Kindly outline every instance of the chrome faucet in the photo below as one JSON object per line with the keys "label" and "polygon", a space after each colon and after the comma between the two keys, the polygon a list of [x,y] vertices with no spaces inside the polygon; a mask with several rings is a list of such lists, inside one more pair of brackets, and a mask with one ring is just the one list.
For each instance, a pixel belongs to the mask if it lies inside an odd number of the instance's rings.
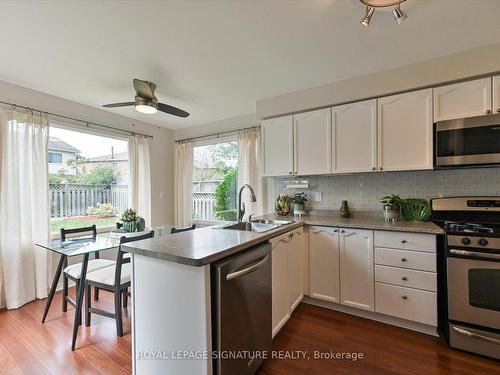
{"label": "chrome faucet", "polygon": [[242,222],[243,217],[245,213],[245,203],[241,201],[242,191],[243,193],[244,188],[248,188],[250,191],[251,197],[250,195],[251,201],[252,202],[256,202],[256,198],[255,193],[252,187],[248,184],[244,184],[240,189],[239,191],[238,198],[238,222]]}

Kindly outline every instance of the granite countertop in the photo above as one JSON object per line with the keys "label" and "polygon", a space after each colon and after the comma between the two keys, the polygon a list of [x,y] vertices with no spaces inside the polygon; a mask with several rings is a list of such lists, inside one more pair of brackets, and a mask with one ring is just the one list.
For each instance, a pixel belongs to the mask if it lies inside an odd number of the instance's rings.
{"label": "granite countertop", "polygon": [[284,225],[272,230],[263,233],[226,229],[217,229],[213,227],[205,227],[172,235],[168,234],[150,239],[138,241],[123,245],[124,249],[131,253],[178,263],[193,266],[203,266],[214,262],[263,242],[287,232],[302,226],[303,222],[293,222],[292,224]]}
{"label": "granite countertop", "polygon": [[169,234],[151,239],[139,241],[124,245],[125,250],[135,254],[192,266],[204,266],[251,247],[304,225],[330,226],[348,228],[355,228],[435,234],[442,234],[443,230],[438,226],[430,222],[410,222],[406,221],[386,222],[381,218],[362,216],[345,219],[341,218],[337,215],[310,215],[299,218],[291,216],[285,217],[271,214],[260,216],[260,218],[271,219],[280,219],[295,220],[292,224],[284,225],[272,230],[263,233],[206,227],[171,235]]}

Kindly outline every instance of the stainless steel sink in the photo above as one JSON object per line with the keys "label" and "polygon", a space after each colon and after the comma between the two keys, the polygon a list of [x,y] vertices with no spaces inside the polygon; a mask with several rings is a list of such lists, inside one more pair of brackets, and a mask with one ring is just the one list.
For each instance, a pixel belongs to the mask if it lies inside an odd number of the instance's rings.
{"label": "stainless steel sink", "polygon": [[251,220],[252,223],[272,224],[275,225],[285,225],[293,223],[293,221],[289,220],[279,220],[261,219],[257,219],[255,220]]}
{"label": "stainless steel sink", "polygon": [[264,232],[280,227],[276,224],[265,223],[247,222],[241,222],[239,223],[226,224],[219,226],[213,228],[218,229],[227,229],[247,231],[260,232]]}

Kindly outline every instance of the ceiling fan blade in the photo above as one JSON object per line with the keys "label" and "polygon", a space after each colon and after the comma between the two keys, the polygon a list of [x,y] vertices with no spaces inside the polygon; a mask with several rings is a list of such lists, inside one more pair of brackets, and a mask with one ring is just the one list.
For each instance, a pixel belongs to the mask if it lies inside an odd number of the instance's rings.
{"label": "ceiling fan blade", "polygon": [[154,91],[156,87],[154,83],[133,78],[133,82],[134,88],[138,96],[145,99],[151,100],[155,98]]}
{"label": "ceiling fan blade", "polygon": [[135,105],[135,102],[120,102],[122,103],[118,103],[106,104],[102,106],[108,108],[118,107],[122,107]]}
{"label": "ceiling fan blade", "polygon": [[176,116],[185,118],[191,115],[187,112],[175,107],[162,103],[158,103],[158,109],[163,112]]}

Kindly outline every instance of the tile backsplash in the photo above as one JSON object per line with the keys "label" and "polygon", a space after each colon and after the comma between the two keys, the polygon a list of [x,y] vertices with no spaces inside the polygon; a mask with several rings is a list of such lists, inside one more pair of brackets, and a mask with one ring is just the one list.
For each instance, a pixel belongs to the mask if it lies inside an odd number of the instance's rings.
{"label": "tile backsplash", "polygon": [[[352,210],[369,210],[380,209],[381,205],[379,201],[383,196],[391,194],[398,194],[404,197],[416,197],[429,199],[434,197],[468,195],[500,195],[500,167],[482,168],[428,171],[402,172],[366,173],[359,174],[328,176],[313,176],[301,178],[309,180],[310,188],[302,190],[309,194],[308,210],[337,210],[340,206],[342,200],[348,200]],[[301,189],[287,189],[286,187],[289,177],[275,178],[275,195],[287,193],[289,195],[302,191]],[[314,202],[314,192],[322,192],[322,202]]]}

